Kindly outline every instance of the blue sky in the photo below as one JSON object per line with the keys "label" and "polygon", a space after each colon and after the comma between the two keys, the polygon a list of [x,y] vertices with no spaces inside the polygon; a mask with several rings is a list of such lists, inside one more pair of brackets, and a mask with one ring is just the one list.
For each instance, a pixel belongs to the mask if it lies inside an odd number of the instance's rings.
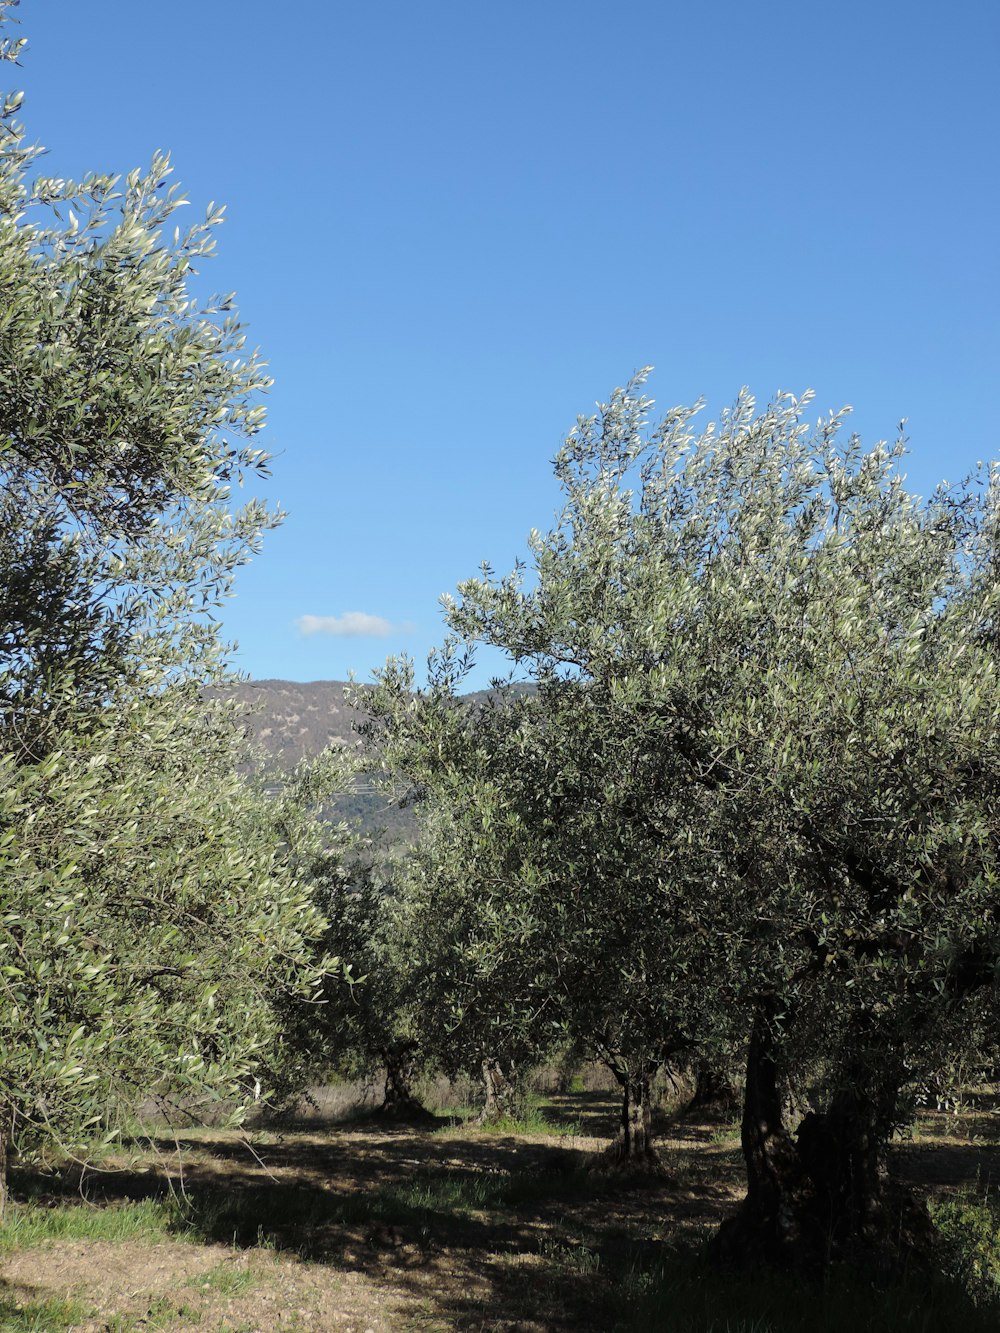
{"label": "blue sky", "polygon": [[213,289],[232,290],[275,375],[264,442],[277,453],[268,492],[290,515],[240,581],[223,624],[240,645],[236,663],[253,677],[364,678],[392,651],[422,657],[443,634],[437,599],[485,560],[509,569],[532,526],[546,527],[558,502],[549,462],[574,419],[648,362],[659,407],[706,397],[712,415],[747,383],[759,397],[814,387],[817,412],[853,403],[856,427],[872,442],[909,418],[911,484],[922,492],[1000,453],[996,417],[1000,336],[997,232],[1000,8],[989,0],[844,2],[834,5],[543,0],[492,5],[445,0],[266,5],[256,0],[101,1],[22,0],[24,124],[49,150],[47,170],[65,176],[144,165],[155,148],[168,148],[193,205],[226,202],[228,219],[209,273]]}

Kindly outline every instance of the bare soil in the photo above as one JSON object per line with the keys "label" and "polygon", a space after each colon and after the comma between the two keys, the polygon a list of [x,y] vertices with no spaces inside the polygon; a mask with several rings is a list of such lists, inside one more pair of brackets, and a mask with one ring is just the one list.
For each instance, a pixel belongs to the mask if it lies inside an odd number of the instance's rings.
{"label": "bare soil", "polygon": [[[630,1327],[615,1314],[614,1288],[624,1274],[652,1261],[668,1246],[693,1245],[706,1238],[741,1197],[743,1181],[738,1136],[731,1126],[678,1121],[660,1126],[665,1174],[640,1180],[586,1175],[578,1169],[585,1157],[603,1148],[614,1122],[615,1098],[603,1091],[552,1097],[547,1113],[581,1129],[574,1135],[490,1133],[465,1125],[418,1129],[375,1122],[344,1125],[317,1121],[245,1135],[213,1128],[174,1135],[166,1131],[71,1184],[101,1208],[172,1191],[185,1199],[194,1232],[154,1241],[48,1241],[0,1260],[0,1298],[28,1309],[47,1301],[75,1301],[83,1313],[71,1327],[90,1333],[196,1329],[209,1333],[274,1333],[290,1331],[477,1330],[549,1333]],[[924,1116],[919,1135],[893,1148],[893,1170],[904,1179],[938,1192],[1000,1179],[1000,1154],[992,1111],[976,1108],[969,1116]],[[50,1182],[53,1201],[67,1202],[65,1177]],[[2,1323],[0,1327],[44,1329],[44,1323]]]}

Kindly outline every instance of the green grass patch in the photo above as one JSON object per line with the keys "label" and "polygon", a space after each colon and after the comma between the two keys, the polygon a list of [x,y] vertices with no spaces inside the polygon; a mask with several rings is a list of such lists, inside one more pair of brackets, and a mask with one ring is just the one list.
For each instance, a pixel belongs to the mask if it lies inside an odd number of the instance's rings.
{"label": "green grass patch", "polygon": [[115,1241],[162,1238],[175,1228],[183,1210],[177,1201],[168,1200],[145,1200],[117,1205],[95,1205],[84,1202],[47,1206],[33,1202],[11,1205],[0,1229],[0,1253],[32,1247],[51,1240],[94,1240]]}
{"label": "green grass patch", "polygon": [[714,1146],[733,1147],[739,1147],[741,1142],[741,1126],[739,1122],[723,1124],[710,1132],[708,1142]]}
{"label": "green grass patch", "polygon": [[258,1278],[256,1274],[244,1268],[240,1268],[224,1262],[206,1272],[189,1279],[186,1286],[226,1297],[232,1297],[244,1294],[257,1284]]}
{"label": "green grass patch", "polygon": [[466,1125],[466,1129],[475,1129],[479,1134],[490,1135],[515,1136],[531,1134],[558,1137],[577,1137],[583,1134],[579,1121],[567,1121],[553,1118],[551,1104],[543,1097],[537,1094],[529,1094],[521,1100],[514,1114],[474,1126]]}
{"label": "green grass patch", "polygon": [[599,1187],[593,1178],[582,1173],[574,1173],[552,1178],[533,1172],[480,1172],[456,1170],[417,1172],[411,1181],[378,1191],[372,1199],[389,1212],[396,1206],[401,1211],[459,1215],[515,1209],[527,1203],[592,1197]]}
{"label": "green grass patch", "polygon": [[52,1300],[20,1304],[8,1297],[0,1296],[0,1333],[60,1333],[80,1325],[87,1317],[87,1311],[85,1307],[74,1301]]}

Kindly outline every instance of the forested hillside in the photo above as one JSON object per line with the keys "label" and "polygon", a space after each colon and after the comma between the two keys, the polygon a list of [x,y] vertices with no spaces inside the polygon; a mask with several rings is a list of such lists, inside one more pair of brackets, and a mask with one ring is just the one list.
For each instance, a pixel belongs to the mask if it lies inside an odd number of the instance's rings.
{"label": "forested hillside", "polygon": [[[247,765],[262,763],[273,784],[302,760],[318,755],[326,746],[357,747],[361,741],[356,729],[364,720],[364,715],[349,702],[349,683],[335,680],[304,682],[275,679],[249,680],[226,688],[225,693],[245,703],[248,736]],[[401,807],[390,792],[380,787],[373,775],[358,776],[353,792],[346,793],[327,809],[328,818],[349,820],[360,833],[396,845],[410,843],[415,837],[415,823],[411,807]],[[486,699],[488,691],[474,691],[463,696],[472,708]]]}
{"label": "forested hillside", "polygon": [[246,704],[249,727],[253,738],[259,745],[268,766],[286,772],[303,758],[317,754],[328,744],[354,745],[358,741],[354,729],[359,715],[346,699],[347,682],[335,681],[298,682],[274,679],[244,681],[232,687],[232,694]]}

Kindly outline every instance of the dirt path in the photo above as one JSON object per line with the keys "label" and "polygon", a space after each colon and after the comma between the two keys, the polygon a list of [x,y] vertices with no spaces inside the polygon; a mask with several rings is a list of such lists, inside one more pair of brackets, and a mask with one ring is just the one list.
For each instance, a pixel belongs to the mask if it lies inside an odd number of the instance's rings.
{"label": "dirt path", "polygon": [[68,1302],[80,1310],[69,1327],[82,1333],[105,1333],[109,1330],[160,1330],[192,1328],[247,1333],[285,1333],[290,1330],[312,1333],[332,1328],[347,1333],[390,1333],[393,1329],[418,1326],[409,1313],[410,1295],[383,1283],[377,1286],[360,1276],[301,1263],[293,1257],[260,1250],[237,1252],[218,1246],[195,1246],[181,1242],[51,1242],[15,1256],[3,1266],[4,1294],[29,1308]]}

